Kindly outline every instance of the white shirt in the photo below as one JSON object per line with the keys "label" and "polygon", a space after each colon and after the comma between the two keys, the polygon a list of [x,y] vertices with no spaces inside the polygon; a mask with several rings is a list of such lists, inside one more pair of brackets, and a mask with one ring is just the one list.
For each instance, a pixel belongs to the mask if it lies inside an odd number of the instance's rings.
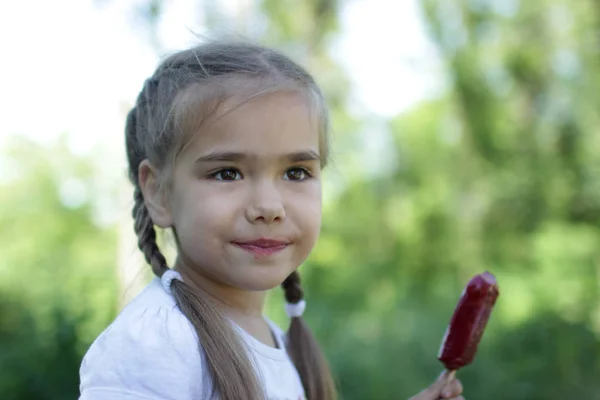
{"label": "white shirt", "polygon": [[[80,400],[208,400],[212,387],[204,356],[198,349],[197,335],[192,325],[177,307],[174,298],[163,289],[159,279],[155,278],[118,316],[108,328],[95,340],[84,357],[80,370]],[[285,333],[267,318],[277,342],[278,349],[265,345],[235,325],[255,359],[268,400],[301,400],[305,398],[300,378],[285,349]]]}

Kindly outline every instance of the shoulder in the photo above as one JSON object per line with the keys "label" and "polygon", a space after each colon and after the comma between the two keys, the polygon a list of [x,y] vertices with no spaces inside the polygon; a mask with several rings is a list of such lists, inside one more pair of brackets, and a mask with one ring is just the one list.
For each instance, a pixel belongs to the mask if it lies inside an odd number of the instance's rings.
{"label": "shoulder", "polygon": [[192,326],[185,316],[180,312],[171,296],[164,292],[158,281],[154,280],[124,309],[110,326],[96,339],[87,352],[83,360],[80,371],[80,381],[81,399],[89,400],[109,397],[115,399],[188,399],[197,398],[202,388],[202,360],[196,334]]}

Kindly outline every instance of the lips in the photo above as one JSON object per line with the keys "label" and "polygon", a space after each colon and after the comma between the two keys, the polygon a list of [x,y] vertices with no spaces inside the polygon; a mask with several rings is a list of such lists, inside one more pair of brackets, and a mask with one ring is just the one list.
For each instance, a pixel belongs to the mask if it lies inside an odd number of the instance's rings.
{"label": "lips", "polygon": [[290,243],[289,241],[284,241],[272,239],[264,238],[260,238],[255,240],[245,241],[232,241],[233,244],[241,249],[246,251],[250,253],[256,257],[266,256],[274,254],[279,252],[286,248]]}
{"label": "lips", "polygon": [[244,245],[260,247],[266,248],[275,247],[286,246],[290,242],[264,238],[254,240],[248,241],[235,241],[232,243],[239,245]]}

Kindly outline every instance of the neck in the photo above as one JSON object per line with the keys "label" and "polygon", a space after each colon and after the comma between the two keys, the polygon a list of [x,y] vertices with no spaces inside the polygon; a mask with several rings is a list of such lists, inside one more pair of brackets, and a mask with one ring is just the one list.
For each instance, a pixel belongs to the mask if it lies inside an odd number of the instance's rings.
{"label": "neck", "polygon": [[185,282],[195,291],[197,295],[210,299],[220,311],[234,320],[259,317],[262,318],[266,292],[262,291],[253,291],[245,290],[230,286],[218,281],[211,277],[204,274],[196,268],[193,267],[178,257],[174,269],[180,272]]}

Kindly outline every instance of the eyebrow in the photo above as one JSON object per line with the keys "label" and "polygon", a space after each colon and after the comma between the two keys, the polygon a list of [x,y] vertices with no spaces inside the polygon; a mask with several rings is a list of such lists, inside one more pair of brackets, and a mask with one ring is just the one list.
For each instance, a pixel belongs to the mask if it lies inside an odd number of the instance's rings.
{"label": "eyebrow", "polygon": [[[206,162],[233,162],[242,161],[246,159],[256,157],[247,153],[239,152],[213,152],[199,157],[196,161],[197,163]],[[321,156],[316,152],[312,150],[303,150],[305,151],[294,152],[285,154],[279,158],[293,162],[314,161],[322,162]]]}

